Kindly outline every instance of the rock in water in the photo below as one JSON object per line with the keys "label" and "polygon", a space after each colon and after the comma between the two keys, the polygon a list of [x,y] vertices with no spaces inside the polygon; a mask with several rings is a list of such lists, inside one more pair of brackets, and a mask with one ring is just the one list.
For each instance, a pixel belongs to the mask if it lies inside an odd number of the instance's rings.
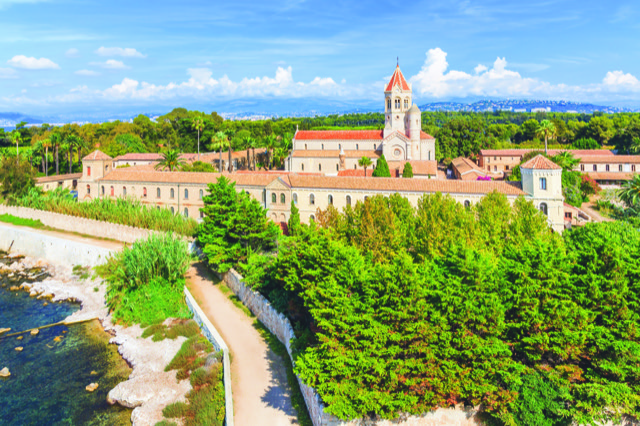
{"label": "rock in water", "polygon": [[62,340],[62,336],[57,336],[54,338],[54,342],[60,342]]}
{"label": "rock in water", "polygon": [[16,351],[20,352],[23,351],[23,347],[16,347],[15,350]]}
{"label": "rock in water", "polygon": [[21,335],[17,337],[17,340],[22,340],[23,338],[23,336]]}
{"label": "rock in water", "polygon": [[0,328],[0,335],[5,333],[11,330],[11,328]]}
{"label": "rock in water", "polygon": [[0,377],[5,378],[10,376],[12,374],[8,371],[10,370],[6,367],[1,370],[0,371]]}
{"label": "rock in water", "polygon": [[31,330],[30,334],[34,336],[39,334],[39,329],[33,329],[35,330]]}
{"label": "rock in water", "polygon": [[99,385],[96,383],[92,383],[89,385],[85,387],[87,388],[85,388],[88,392],[92,392],[96,390],[97,389]]}

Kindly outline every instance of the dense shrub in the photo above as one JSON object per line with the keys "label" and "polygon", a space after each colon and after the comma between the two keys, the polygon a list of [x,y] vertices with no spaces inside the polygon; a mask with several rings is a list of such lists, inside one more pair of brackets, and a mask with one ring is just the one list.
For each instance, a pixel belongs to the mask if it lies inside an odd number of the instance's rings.
{"label": "dense shrub", "polygon": [[193,219],[173,214],[167,209],[158,209],[146,206],[136,199],[132,198],[99,198],[88,201],[79,202],[73,198],[68,190],[58,189],[44,193],[39,188],[32,188],[27,194],[15,200],[15,205],[75,216],[132,226],[147,229],[176,233],[188,236],[193,236],[197,228],[197,222]]}
{"label": "dense shrub", "polygon": [[27,161],[16,161],[16,158],[7,157],[0,160],[0,192],[3,198],[10,202],[13,202],[26,194],[31,190],[35,190],[35,172]]}
{"label": "dense shrub", "polygon": [[190,314],[183,297],[184,277],[190,262],[190,253],[186,241],[170,234],[153,234],[146,239],[136,241],[131,248],[126,247],[109,258],[107,263],[97,268],[98,271],[108,283],[107,296],[107,303],[115,319],[127,324],[139,323],[146,325],[158,323],[170,317],[189,318]]}
{"label": "dense shrub", "polygon": [[295,369],[305,383],[318,390],[328,411],[344,419],[373,416],[393,418],[402,413],[420,413],[458,403],[477,405],[497,424],[534,425],[593,424],[640,414],[640,285],[640,235],[631,225],[620,222],[589,224],[560,236],[549,231],[545,217],[521,197],[511,206],[504,195],[493,193],[468,210],[446,195],[423,196],[415,209],[402,196],[373,197],[341,213],[332,208],[318,216],[317,225],[303,226],[297,236],[282,241],[277,256],[251,256],[244,267],[247,283],[262,293],[293,322],[297,337],[293,344],[296,358]]}

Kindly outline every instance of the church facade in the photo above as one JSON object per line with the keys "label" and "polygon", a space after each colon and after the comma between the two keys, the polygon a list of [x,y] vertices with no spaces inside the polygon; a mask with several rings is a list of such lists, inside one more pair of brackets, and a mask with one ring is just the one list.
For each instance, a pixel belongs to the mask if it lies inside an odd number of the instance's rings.
{"label": "church facade", "polygon": [[383,130],[306,131],[297,131],[293,141],[293,149],[285,164],[285,171],[300,173],[318,173],[326,175],[338,175],[341,171],[362,169],[358,162],[361,157],[369,157],[373,168],[382,154],[390,164],[390,169],[395,165],[400,167],[407,162],[411,162],[413,168],[421,171],[416,177],[436,178],[435,138],[421,130],[421,111],[412,101],[412,88],[397,66],[384,91],[385,103],[385,125]]}

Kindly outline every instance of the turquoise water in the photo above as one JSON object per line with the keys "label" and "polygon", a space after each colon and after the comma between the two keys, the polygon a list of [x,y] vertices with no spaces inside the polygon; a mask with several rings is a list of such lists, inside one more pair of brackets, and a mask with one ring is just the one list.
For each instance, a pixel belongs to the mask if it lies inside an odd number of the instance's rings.
{"label": "turquoise water", "polygon": [[[8,287],[20,284],[24,279],[12,281],[6,276],[0,276],[0,327],[13,329],[0,338],[0,369],[8,367],[11,373],[10,378],[0,379],[0,425],[129,425],[131,410],[116,405],[111,407],[105,400],[109,390],[129,376],[130,369],[118,354],[115,345],[108,345],[109,335],[103,331],[99,323],[95,321],[69,326],[58,326],[42,329],[38,335],[22,334],[22,340],[8,334],[58,322],[79,309],[79,305],[70,303],[48,303],[45,307],[45,301],[31,298],[23,291],[10,291]],[[86,392],[85,387],[94,382],[100,385],[94,393]],[[21,353],[14,349],[19,346],[24,348]]]}

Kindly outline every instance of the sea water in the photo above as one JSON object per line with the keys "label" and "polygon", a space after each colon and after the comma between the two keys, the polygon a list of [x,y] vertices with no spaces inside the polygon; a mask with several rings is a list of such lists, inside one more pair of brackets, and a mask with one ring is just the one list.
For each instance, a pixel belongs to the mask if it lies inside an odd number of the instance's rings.
{"label": "sea water", "polygon": [[[69,326],[60,325],[41,329],[37,336],[26,333],[17,336],[6,336],[18,332],[59,322],[81,307],[76,303],[54,303],[30,297],[26,291],[9,291],[10,286],[19,285],[22,281],[13,281],[6,275],[0,274],[0,328],[12,328],[0,338],[0,369],[7,367],[12,376],[0,380],[0,425],[130,425],[131,410],[116,405],[110,406],[106,400],[108,391],[129,376],[131,370],[117,352],[116,346],[108,344],[109,337],[97,320]],[[93,392],[89,392],[84,388],[91,383],[98,383],[99,387]],[[15,350],[16,346],[24,349],[20,352]]]}

